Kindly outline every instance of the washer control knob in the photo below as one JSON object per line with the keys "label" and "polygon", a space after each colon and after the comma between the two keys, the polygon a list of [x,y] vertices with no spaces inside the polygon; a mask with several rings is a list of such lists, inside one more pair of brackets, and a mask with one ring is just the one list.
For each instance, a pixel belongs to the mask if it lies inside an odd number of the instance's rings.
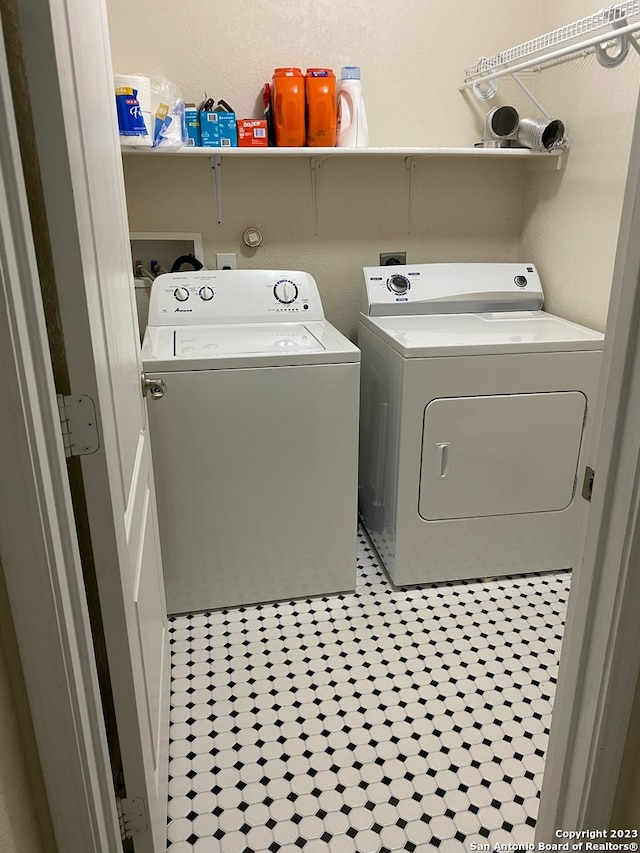
{"label": "washer control knob", "polygon": [[290,304],[294,302],[298,295],[298,287],[293,281],[286,279],[281,279],[275,283],[273,290],[275,298],[281,303],[286,304]]}
{"label": "washer control knob", "polygon": [[185,287],[181,286],[174,289],[174,296],[177,301],[182,302],[188,300],[189,296],[189,290]]}
{"label": "washer control knob", "polygon": [[394,274],[387,281],[387,288],[393,293],[400,295],[405,294],[409,289],[410,283],[407,277],[399,274]]}
{"label": "washer control knob", "polygon": [[207,286],[200,287],[199,294],[200,298],[204,301],[209,301],[214,297],[214,293],[211,287]]}
{"label": "washer control knob", "polygon": [[523,288],[528,284],[528,281],[525,275],[516,275],[514,279],[514,282],[518,287]]}

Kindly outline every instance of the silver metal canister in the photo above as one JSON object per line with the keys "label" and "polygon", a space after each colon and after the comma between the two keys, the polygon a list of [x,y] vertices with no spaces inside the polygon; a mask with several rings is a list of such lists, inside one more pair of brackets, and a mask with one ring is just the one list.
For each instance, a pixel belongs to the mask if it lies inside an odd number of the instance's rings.
{"label": "silver metal canister", "polygon": [[484,137],[482,143],[484,147],[509,147],[512,140],[516,141],[518,129],[519,117],[517,110],[513,107],[509,106],[494,107],[485,117],[485,128]]}
{"label": "silver metal canister", "polygon": [[522,118],[519,123],[517,134],[517,139],[519,144],[536,151],[549,151],[566,146],[564,123],[558,119],[536,118]]}

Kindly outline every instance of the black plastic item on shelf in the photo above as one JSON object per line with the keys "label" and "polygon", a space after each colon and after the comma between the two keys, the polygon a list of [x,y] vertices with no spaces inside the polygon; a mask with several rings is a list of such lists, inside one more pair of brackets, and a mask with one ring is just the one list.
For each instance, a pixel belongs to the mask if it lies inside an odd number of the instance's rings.
{"label": "black plastic item on shelf", "polygon": [[215,107],[214,106],[214,111],[219,112],[227,112],[232,113],[236,111],[223,99],[219,99]]}
{"label": "black plastic item on shelf", "polygon": [[221,112],[232,113],[236,111],[224,100],[220,99],[216,102],[214,98],[207,97],[205,92],[205,98],[198,107],[199,112]]}
{"label": "black plastic item on shelf", "polygon": [[177,257],[171,268],[171,272],[179,272],[183,264],[189,264],[195,271],[203,269],[203,264],[192,254],[187,254]]}

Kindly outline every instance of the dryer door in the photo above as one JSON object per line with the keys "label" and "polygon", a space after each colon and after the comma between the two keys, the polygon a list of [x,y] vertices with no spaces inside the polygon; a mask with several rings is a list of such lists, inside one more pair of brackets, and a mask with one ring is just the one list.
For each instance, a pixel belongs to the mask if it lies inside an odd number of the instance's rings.
{"label": "dryer door", "polygon": [[419,515],[426,520],[439,520],[556,511],[566,509],[574,497],[577,467],[586,410],[586,397],[579,391],[432,399],[424,411],[421,474],[419,490]]}

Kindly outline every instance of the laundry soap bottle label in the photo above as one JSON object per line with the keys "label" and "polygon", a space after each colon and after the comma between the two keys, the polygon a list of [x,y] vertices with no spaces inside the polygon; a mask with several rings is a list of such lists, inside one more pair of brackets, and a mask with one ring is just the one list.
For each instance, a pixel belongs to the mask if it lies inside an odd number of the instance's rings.
{"label": "laundry soap bottle label", "polygon": [[116,87],[115,92],[117,113],[120,136],[131,137],[146,137],[148,134],[143,115],[138,98],[138,94],[137,90],[131,87]]}

